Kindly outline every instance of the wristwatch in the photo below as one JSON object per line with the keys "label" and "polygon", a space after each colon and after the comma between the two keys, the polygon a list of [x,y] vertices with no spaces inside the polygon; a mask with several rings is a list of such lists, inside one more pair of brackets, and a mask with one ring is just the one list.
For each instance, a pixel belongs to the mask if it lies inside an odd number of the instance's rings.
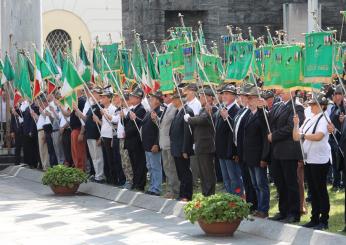
{"label": "wristwatch", "polygon": [[301,134],[300,137],[301,140],[305,140],[305,134]]}

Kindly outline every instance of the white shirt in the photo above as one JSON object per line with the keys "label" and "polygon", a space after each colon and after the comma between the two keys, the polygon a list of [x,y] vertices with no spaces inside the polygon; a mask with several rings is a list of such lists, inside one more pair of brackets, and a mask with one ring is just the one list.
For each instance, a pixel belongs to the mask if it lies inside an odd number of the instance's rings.
{"label": "white shirt", "polygon": [[37,121],[36,126],[37,126],[37,130],[42,130],[44,125],[45,125],[45,116],[42,114],[40,114]]}
{"label": "white shirt", "polygon": [[189,101],[186,103],[192,110],[195,116],[199,115],[201,108],[202,107],[200,102],[197,98],[196,96],[193,100]]}
{"label": "white shirt", "polygon": [[[82,113],[85,117],[90,108],[94,103],[92,100],[93,99],[88,99],[85,104],[82,112]],[[85,127],[85,123],[83,119],[80,119],[80,121],[83,127],[84,125]]]}
{"label": "white shirt", "polygon": [[[328,123],[325,117],[323,115],[317,125],[315,133],[319,132],[324,134],[322,140],[318,141],[314,141],[304,140],[303,145],[302,144],[306,157],[305,161],[309,164],[325,164],[329,161],[331,154],[331,149],[329,143],[328,144],[329,134],[327,128]],[[300,129],[300,133],[308,134],[312,134],[314,128],[318,119],[322,114],[320,113],[316,115],[312,115],[310,118],[306,118]]]}
{"label": "white shirt", "polygon": [[[113,131],[111,123],[107,121],[106,117],[103,114],[102,118],[102,122],[101,131],[100,133],[101,137],[109,138],[113,138]],[[111,104],[108,106],[109,107],[104,109],[107,113],[108,114],[112,116],[114,115],[116,108],[114,105]]]}
{"label": "white shirt", "polygon": [[[120,139],[124,139],[125,137],[125,133],[124,124],[123,126],[122,121],[120,115],[120,112],[118,113],[112,117],[112,123],[118,124],[117,125],[117,138]],[[127,114],[129,110],[126,108],[123,109],[124,115],[126,115]]]}
{"label": "white shirt", "polygon": [[144,108],[147,112],[151,110],[147,97],[146,97],[142,100],[141,104],[142,104]]}

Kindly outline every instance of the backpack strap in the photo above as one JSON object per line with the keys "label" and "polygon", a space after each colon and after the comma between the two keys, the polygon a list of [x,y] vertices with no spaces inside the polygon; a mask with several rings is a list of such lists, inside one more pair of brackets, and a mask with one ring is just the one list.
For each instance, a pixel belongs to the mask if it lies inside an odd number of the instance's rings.
{"label": "backpack strap", "polygon": [[315,134],[317,127],[319,122],[323,116],[323,114],[321,114],[317,120],[312,132],[312,134]]}

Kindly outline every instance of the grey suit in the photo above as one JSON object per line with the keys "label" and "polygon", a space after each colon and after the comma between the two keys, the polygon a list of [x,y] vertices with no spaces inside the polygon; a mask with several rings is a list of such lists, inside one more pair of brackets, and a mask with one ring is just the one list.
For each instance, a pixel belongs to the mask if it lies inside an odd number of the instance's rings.
{"label": "grey suit", "polygon": [[195,149],[195,157],[197,161],[197,164],[201,181],[202,193],[205,196],[207,196],[215,194],[216,177],[215,170],[214,156],[215,150],[215,145],[214,138],[215,134],[211,118],[207,111],[203,107],[198,116],[188,118],[188,123],[193,126],[193,130]]}
{"label": "grey suit", "polygon": [[179,182],[176,170],[175,163],[170,151],[170,143],[169,130],[177,109],[171,104],[167,106],[167,107],[162,116],[160,120],[159,141],[160,148],[162,149],[162,157],[163,167],[166,177],[166,194],[171,195],[174,197],[179,197],[180,182]]}

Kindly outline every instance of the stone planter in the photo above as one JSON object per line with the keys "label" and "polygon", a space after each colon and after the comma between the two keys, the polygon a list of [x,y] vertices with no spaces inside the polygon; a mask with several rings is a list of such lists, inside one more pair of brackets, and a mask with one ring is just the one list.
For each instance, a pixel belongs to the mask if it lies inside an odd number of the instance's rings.
{"label": "stone planter", "polygon": [[201,228],[207,235],[218,236],[233,236],[234,232],[236,231],[240,224],[241,220],[236,220],[232,222],[217,222],[209,224],[205,223],[203,220],[199,220],[198,222]]}
{"label": "stone planter", "polygon": [[50,186],[52,190],[56,195],[60,195],[64,196],[69,195],[74,195],[77,191],[79,187],[79,184],[75,184],[72,188],[61,186],[54,186],[52,185]]}

